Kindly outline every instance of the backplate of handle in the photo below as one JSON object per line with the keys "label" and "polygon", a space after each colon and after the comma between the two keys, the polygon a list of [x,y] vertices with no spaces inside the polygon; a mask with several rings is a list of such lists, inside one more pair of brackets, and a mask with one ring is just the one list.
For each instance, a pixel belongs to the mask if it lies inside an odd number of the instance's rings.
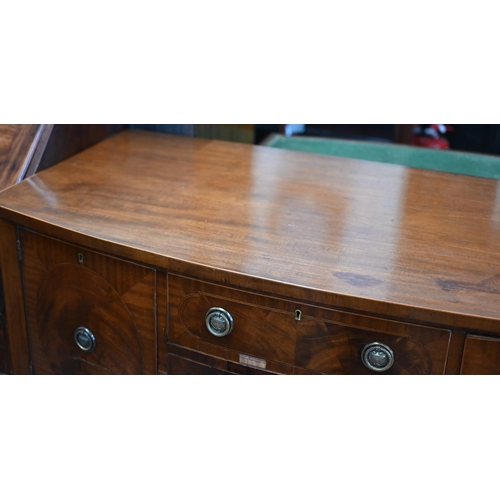
{"label": "backplate of handle", "polygon": [[393,366],[395,359],[393,351],[386,345],[378,342],[374,342],[365,346],[362,352],[361,357],[363,364],[372,371],[379,372],[383,372],[388,370]]}
{"label": "backplate of handle", "polygon": [[74,339],[78,347],[85,352],[89,353],[93,351],[96,347],[96,339],[93,333],[86,327],[81,326],[77,327],[74,333]]}
{"label": "backplate of handle", "polygon": [[208,330],[211,334],[217,337],[223,337],[229,335],[232,331],[234,326],[234,322],[232,317],[230,313],[224,309],[219,307],[212,307],[207,311],[205,319],[205,323]]}

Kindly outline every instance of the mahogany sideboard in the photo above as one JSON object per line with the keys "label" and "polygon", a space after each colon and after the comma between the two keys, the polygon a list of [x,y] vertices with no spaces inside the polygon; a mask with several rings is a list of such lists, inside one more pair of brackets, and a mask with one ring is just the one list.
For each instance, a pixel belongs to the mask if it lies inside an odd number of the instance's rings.
{"label": "mahogany sideboard", "polygon": [[[5,189],[40,171],[49,167],[102,140],[107,137],[124,129],[125,125],[63,125],[29,124],[24,125],[14,124],[0,124],[0,191]],[[5,330],[5,309],[3,292],[0,279],[0,373],[4,374],[8,370],[7,365]],[[2,271],[0,265],[0,277]]]}
{"label": "mahogany sideboard", "polygon": [[7,315],[7,353],[9,372],[15,374],[251,374],[500,374],[500,192],[497,181],[393,165],[133,130],[126,130],[0,193],[0,256]]}

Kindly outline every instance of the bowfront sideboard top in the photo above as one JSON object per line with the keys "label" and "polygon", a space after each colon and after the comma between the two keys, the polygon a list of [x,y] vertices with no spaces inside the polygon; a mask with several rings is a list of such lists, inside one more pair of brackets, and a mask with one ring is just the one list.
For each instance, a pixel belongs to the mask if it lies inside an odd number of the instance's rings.
{"label": "bowfront sideboard top", "polygon": [[497,180],[360,160],[134,130],[126,130],[0,193],[0,254],[7,308],[9,364],[11,373],[246,373],[253,372],[279,373],[500,373],[500,199]]}
{"label": "bowfront sideboard top", "polygon": [[129,130],[104,141],[0,194],[0,216],[17,224],[30,227],[48,235],[164,269],[281,296],[403,319],[482,331],[499,332],[500,250],[500,200],[497,181],[380,163],[294,152],[263,147],[173,136]]}

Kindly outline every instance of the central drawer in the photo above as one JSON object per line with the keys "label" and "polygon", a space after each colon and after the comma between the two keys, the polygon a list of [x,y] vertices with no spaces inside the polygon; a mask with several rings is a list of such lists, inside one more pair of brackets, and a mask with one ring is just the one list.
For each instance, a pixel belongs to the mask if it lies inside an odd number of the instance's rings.
{"label": "central drawer", "polygon": [[[224,360],[276,373],[293,374],[319,373],[332,374],[443,374],[445,370],[451,331],[355,314],[280,299],[174,275],[168,275],[169,328],[166,341],[160,345],[160,370],[168,371],[168,356],[181,354],[186,358],[225,370]],[[204,361],[200,361],[199,353],[203,353]],[[231,331],[225,336],[227,326]],[[211,313],[215,319],[210,323]],[[219,364],[210,360],[219,359]]]}

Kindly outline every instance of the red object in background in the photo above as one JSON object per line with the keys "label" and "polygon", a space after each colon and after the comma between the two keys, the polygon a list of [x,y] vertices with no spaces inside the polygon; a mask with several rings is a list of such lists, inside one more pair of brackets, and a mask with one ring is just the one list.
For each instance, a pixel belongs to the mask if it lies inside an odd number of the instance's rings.
{"label": "red object in background", "polygon": [[414,131],[411,143],[412,145],[436,149],[449,149],[450,147],[449,142],[444,135],[447,131],[452,131],[451,127],[444,125],[416,125]]}

